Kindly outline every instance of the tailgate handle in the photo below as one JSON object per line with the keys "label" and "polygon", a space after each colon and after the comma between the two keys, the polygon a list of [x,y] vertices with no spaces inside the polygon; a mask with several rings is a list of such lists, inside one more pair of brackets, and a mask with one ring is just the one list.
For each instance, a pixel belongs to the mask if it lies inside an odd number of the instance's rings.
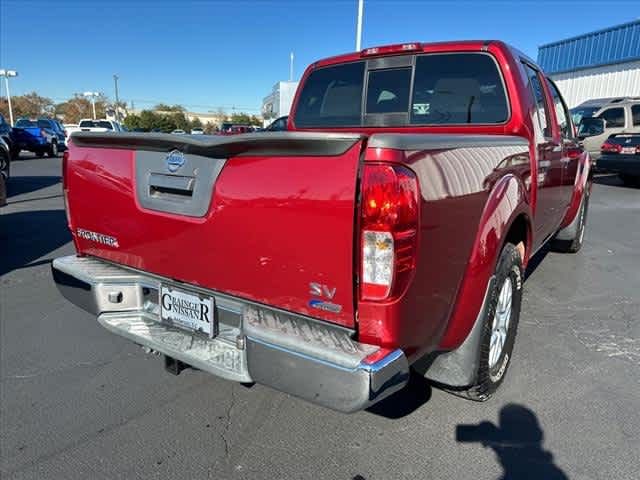
{"label": "tailgate handle", "polygon": [[195,181],[195,177],[170,175],[151,173],[149,179],[149,195],[153,197],[167,196],[180,197],[185,197],[189,198],[193,196],[193,193]]}

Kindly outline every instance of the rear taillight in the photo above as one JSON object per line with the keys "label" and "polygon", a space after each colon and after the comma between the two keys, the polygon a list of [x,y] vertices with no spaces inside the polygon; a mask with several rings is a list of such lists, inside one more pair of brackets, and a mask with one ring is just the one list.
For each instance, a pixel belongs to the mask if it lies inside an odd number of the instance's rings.
{"label": "rear taillight", "polygon": [[610,153],[620,153],[622,149],[622,146],[618,144],[607,142],[606,142],[602,144],[601,148],[601,152]]}
{"label": "rear taillight", "polygon": [[417,246],[419,207],[418,183],[415,174],[406,167],[387,164],[365,164],[363,172],[362,185],[360,231],[361,258],[360,279],[360,296],[362,300],[387,300],[401,294],[408,284],[415,269]]}

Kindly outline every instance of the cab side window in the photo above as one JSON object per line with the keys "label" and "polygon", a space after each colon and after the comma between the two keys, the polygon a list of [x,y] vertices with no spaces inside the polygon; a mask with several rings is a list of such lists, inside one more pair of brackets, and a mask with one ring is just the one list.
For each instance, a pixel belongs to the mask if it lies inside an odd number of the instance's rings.
{"label": "cab side window", "polygon": [[632,105],[631,108],[632,118],[632,122],[634,126],[640,126],[640,104],[636,104],[638,105]]}
{"label": "cab side window", "polygon": [[600,113],[597,117],[605,120],[606,122],[605,129],[616,128],[624,128],[625,124],[625,116],[623,108],[610,108]]}
{"label": "cab side window", "polygon": [[545,98],[539,74],[538,72],[527,64],[523,64],[528,78],[528,86],[532,94],[536,104],[536,114],[543,137],[551,137],[550,122],[548,108]]}
{"label": "cab side window", "polygon": [[547,80],[552,96],[556,115],[560,129],[562,138],[569,139],[573,138],[573,129],[571,123],[569,112],[556,86],[553,82],[548,79]]}

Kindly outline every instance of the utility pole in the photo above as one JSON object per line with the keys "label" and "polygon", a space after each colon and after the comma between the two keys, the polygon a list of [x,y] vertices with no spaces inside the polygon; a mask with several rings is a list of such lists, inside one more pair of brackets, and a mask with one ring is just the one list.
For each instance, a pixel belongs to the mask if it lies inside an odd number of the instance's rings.
{"label": "utility pole", "polygon": [[358,14],[357,18],[356,39],[356,51],[360,51],[361,49],[362,26],[363,12],[364,4],[363,6],[364,0],[358,0]]}
{"label": "utility pole", "polygon": [[13,114],[9,87],[9,83],[8,78],[10,77],[14,77],[18,76],[18,72],[14,70],[10,70],[0,69],[0,76],[5,78],[5,83],[7,98],[11,127],[15,126],[14,125]]}
{"label": "utility pole", "polygon": [[118,79],[119,79],[118,75],[114,74],[113,77],[115,86],[115,90],[116,108],[115,107],[116,115],[116,119],[119,123],[120,120],[119,111],[119,105],[118,84]]}

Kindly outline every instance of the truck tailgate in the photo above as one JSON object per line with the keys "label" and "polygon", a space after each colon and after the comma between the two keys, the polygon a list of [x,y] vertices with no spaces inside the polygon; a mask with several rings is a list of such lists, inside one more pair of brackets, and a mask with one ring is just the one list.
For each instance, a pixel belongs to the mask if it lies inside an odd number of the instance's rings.
{"label": "truck tailgate", "polygon": [[79,252],[176,280],[326,320],[348,327],[354,327],[354,228],[357,177],[364,138],[358,135],[318,134],[285,132],[252,134],[202,139],[161,134],[118,134],[74,133],[65,167],[65,188],[69,210],[70,224]]}

